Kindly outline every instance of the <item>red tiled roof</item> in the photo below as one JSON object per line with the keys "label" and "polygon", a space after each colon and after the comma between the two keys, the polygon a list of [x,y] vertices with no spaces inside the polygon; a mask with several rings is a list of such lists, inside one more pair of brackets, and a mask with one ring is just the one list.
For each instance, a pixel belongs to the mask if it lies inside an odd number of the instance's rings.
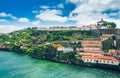
{"label": "red tiled roof", "polygon": [[63,48],[63,46],[59,44],[53,44],[53,47],[58,48]]}
{"label": "red tiled roof", "polygon": [[97,60],[106,60],[116,62],[120,62],[120,61],[115,58],[116,57],[110,56],[87,56],[83,55],[82,58],[85,58]]}

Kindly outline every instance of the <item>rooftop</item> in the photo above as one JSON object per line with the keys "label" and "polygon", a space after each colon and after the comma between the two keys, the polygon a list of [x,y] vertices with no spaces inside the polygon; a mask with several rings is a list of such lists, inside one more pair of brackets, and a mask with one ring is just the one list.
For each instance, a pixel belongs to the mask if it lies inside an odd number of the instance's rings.
{"label": "rooftop", "polygon": [[115,58],[116,57],[110,56],[87,56],[83,55],[82,58],[85,58],[97,60],[104,60],[116,62],[120,62],[120,61]]}

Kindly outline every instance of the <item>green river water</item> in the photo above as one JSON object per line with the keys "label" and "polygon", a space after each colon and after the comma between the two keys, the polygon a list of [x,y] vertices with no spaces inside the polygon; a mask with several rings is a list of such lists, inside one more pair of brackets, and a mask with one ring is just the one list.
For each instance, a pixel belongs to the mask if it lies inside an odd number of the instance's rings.
{"label": "green river water", "polygon": [[103,69],[99,69],[87,67],[83,67],[79,66],[71,65],[58,63],[44,60],[40,60],[34,59],[26,55],[17,54],[12,52],[8,52],[0,51],[0,78],[120,78],[120,72],[118,71]]}

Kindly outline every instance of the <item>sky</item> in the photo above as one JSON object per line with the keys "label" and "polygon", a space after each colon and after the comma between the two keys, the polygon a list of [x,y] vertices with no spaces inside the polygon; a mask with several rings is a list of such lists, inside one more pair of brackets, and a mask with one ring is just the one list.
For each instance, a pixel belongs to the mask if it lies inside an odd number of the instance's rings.
{"label": "sky", "polygon": [[116,23],[118,28],[120,28],[120,0],[0,0],[0,33],[4,33],[9,32],[16,30],[22,29],[28,27],[42,27],[61,26],[81,26],[85,25],[94,24],[102,18],[107,21],[114,22]]}

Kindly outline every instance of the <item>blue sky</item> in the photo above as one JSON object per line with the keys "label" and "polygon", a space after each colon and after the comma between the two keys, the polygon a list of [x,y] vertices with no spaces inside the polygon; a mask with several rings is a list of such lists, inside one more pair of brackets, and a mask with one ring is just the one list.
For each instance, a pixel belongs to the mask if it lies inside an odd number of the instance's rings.
{"label": "blue sky", "polygon": [[119,4],[120,6],[120,0],[82,0],[0,0],[0,33],[3,32],[8,32],[26,27],[31,27],[35,26],[40,27],[59,26],[80,26],[90,24],[94,24],[99,20],[102,18],[103,18],[108,21],[111,21],[116,22],[117,25],[120,26],[120,9]]}

